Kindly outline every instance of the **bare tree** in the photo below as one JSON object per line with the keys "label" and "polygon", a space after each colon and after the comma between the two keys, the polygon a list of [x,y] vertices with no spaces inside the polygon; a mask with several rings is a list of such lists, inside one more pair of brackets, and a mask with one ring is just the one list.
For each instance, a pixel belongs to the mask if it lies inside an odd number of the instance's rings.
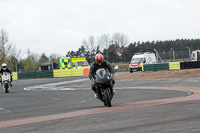
{"label": "bare tree", "polygon": [[120,47],[125,46],[128,44],[128,37],[122,33],[115,33],[114,35],[113,33],[112,40],[114,44],[118,44]]}
{"label": "bare tree", "polygon": [[[86,54],[88,55],[88,58],[92,58],[95,54],[95,53],[99,52],[103,53],[104,50],[107,49],[105,55],[106,58],[105,59],[109,61],[109,57],[112,61],[111,57],[108,56],[111,55],[112,55],[114,60],[120,57],[121,59],[122,60],[123,60],[122,53],[126,50],[125,48],[128,43],[128,37],[125,35],[121,33],[115,33],[114,35],[113,33],[112,39],[109,35],[105,34],[104,34],[99,37],[98,38],[97,45],[94,38],[95,37],[91,36],[89,37],[88,41],[85,39],[83,40],[82,45],[86,50],[90,54]],[[112,52],[109,50],[107,50],[111,47],[112,48]],[[117,55],[119,57],[114,57]]]}
{"label": "bare tree", "polygon": [[88,42],[92,51],[95,50],[95,41],[94,36],[90,36],[89,38],[89,42]]}
{"label": "bare tree", "polygon": [[94,52],[96,47],[95,42],[94,36],[90,36],[87,42],[85,39],[84,39],[82,43],[82,44],[86,49],[88,51],[92,53],[93,52]]}
{"label": "bare tree", "polygon": [[97,48],[94,37],[92,36],[90,36],[87,42],[85,39],[84,39],[82,43],[83,48],[84,47],[88,54],[87,55],[87,60],[89,60],[89,62],[93,60],[91,59],[93,59],[96,52],[96,46]]}
{"label": "bare tree", "polygon": [[124,59],[122,52],[123,54],[124,50],[126,50],[125,46],[128,44],[128,37],[122,33],[115,33],[114,35],[113,33],[112,40],[112,41],[115,46],[114,52],[115,51],[120,57],[122,62],[124,60],[123,57]]}
{"label": "bare tree", "polygon": [[98,46],[99,44],[102,48],[102,49],[106,48],[107,49],[111,43],[111,39],[109,35],[105,34],[103,35],[101,35],[98,39]]}
{"label": "bare tree", "polygon": [[89,50],[90,49],[88,44],[86,40],[85,39],[82,41],[82,45],[88,52]]}
{"label": "bare tree", "polygon": [[[100,50],[102,53],[104,49],[108,49],[111,43],[111,39],[109,35],[105,34],[101,36],[98,38],[98,45],[100,46]],[[106,51],[106,58],[108,61],[108,51]]]}

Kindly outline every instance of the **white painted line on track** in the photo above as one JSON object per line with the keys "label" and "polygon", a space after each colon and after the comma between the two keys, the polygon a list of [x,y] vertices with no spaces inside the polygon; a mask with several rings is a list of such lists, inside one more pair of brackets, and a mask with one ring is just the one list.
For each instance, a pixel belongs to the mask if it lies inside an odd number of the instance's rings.
{"label": "white painted line on track", "polygon": [[77,89],[71,88],[41,88],[37,87],[39,88],[24,88],[24,90],[29,91],[38,91],[51,90],[55,91],[56,90],[69,91],[73,91]]}
{"label": "white painted line on track", "polygon": [[0,114],[12,112],[9,110],[4,108],[0,108]]}
{"label": "white painted line on track", "polygon": [[51,90],[62,90],[66,91],[67,90],[68,91],[73,90],[77,90],[73,88],[67,88],[57,87],[55,86],[60,85],[72,83],[84,81],[89,79],[77,79],[79,80],[66,81],[62,82],[52,83],[40,85],[32,86],[24,88],[25,91],[36,91]]}
{"label": "white painted line on track", "polygon": [[86,100],[84,100],[79,102],[77,103],[84,103],[88,101]]}
{"label": "white painted line on track", "polygon": [[75,90],[77,89],[71,88],[62,88],[59,90]]}
{"label": "white painted line on track", "polygon": [[95,97],[91,97],[85,100],[83,100],[77,103],[84,103],[94,98]]}
{"label": "white painted line on track", "polygon": [[61,99],[57,98],[52,98],[52,99],[57,101],[61,101]]}

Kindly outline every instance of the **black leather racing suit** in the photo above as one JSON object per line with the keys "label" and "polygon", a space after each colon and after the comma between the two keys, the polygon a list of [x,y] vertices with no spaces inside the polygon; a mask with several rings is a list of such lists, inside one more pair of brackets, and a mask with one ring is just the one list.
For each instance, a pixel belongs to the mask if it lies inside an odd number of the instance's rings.
{"label": "black leather racing suit", "polygon": [[[92,63],[90,67],[89,79],[92,80],[90,79],[94,78],[94,76],[97,70],[101,68],[103,68],[109,71],[111,75],[112,73],[114,76],[114,72],[115,73],[113,69],[108,61],[104,60],[102,64],[100,65],[95,62]],[[91,89],[95,92],[96,92],[95,85],[92,81],[91,86],[92,88]],[[113,78],[113,80],[113,85],[115,82]]]}
{"label": "black leather racing suit", "polygon": [[[3,75],[3,72],[7,72],[11,74],[12,74],[12,70],[11,72],[10,68],[6,68],[5,71],[2,67],[0,70],[0,74]],[[12,84],[12,80],[13,80],[11,75],[11,82]],[[2,82],[2,77],[1,79],[1,84]]]}

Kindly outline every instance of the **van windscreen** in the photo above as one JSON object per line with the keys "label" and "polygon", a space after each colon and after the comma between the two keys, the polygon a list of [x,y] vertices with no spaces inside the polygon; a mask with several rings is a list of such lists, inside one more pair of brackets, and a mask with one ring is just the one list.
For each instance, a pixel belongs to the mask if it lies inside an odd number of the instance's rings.
{"label": "van windscreen", "polygon": [[89,64],[88,65],[87,61],[79,61],[77,62],[78,66],[88,66]]}
{"label": "van windscreen", "polygon": [[144,58],[132,58],[131,62],[129,63],[142,63],[143,59]]}

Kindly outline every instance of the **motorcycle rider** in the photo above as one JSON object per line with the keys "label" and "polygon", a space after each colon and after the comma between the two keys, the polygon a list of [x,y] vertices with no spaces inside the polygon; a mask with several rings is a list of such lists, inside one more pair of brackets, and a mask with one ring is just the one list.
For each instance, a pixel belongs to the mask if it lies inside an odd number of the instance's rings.
{"label": "motorcycle rider", "polygon": [[[113,86],[115,82],[114,79],[114,75],[115,73],[109,62],[105,60],[103,60],[103,55],[101,54],[96,54],[95,57],[95,62],[92,63],[90,67],[89,79],[91,80],[91,89],[94,91],[95,95],[93,96],[97,97],[97,94],[95,86],[94,77],[95,74],[97,70],[101,68],[108,69],[108,70],[110,73],[113,80]],[[111,88],[111,92],[112,91],[114,95],[116,93],[115,89],[114,91],[112,86]]]}
{"label": "motorcycle rider", "polygon": [[[0,74],[3,75],[3,72],[7,72],[10,73],[11,77],[10,75],[11,79],[11,87],[12,85],[12,79],[13,81],[12,76],[12,70],[11,72],[10,68],[8,68],[6,63],[4,63],[3,62],[2,67],[0,70]],[[2,77],[1,79],[1,85],[2,83]]]}

